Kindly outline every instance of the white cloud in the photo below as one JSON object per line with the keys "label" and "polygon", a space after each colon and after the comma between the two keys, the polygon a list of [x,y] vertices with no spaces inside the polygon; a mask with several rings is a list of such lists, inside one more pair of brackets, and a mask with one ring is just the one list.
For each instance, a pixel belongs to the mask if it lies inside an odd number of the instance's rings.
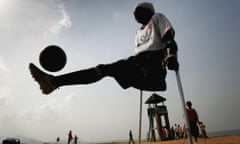
{"label": "white cloud", "polygon": [[0,106],[6,106],[6,103],[9,98],[10,97],[12,93],[12,88],[11,90],[10,86],[2,84],[3,83],[0,83],[1,87],[0,85]]}
{"label": "white cloud", "polygon": [[11,70],[7,65],[5,62],[5,61],[1,56],[0,59],[0,76],[1,74],[0,81],[0,106],[1,106],[5,105],[6,99],[6,97],[10,95],[11,91],[11,87],[8,85],[10,84],[12,79],[11,74]]}
{"label": "white cloud", "polygon": [[62,17],[63,18],[59,20],[59,24],[67,28],[71,26],[72,22],[71,23],[70,17],[67,12],[66,12],[63,4],[59,6],[61,9]]}
{"label": "white cloud", "polygon": [[65,97],[64,99],[58,98],[55,97],[50,100],[48,100],[44,102],[38,103],[38,104],[26,109],[22,111],[20,117],[31,121],[39,121],[54,120],[58,119],[59,115],[69,110],[67,108],[71,106],[74,101],[75,101],[74,94],[70,94],[66,96]]}
{"label": "white cloud", "polygon": [[0,58],[0,71],[7,72],[11,71],[10,70],[10,69],[5,63],[4,59],[1,57]]}
{"label": "white cloud", "polygon": [[15,114],[8,111],[8,112],[3,111],[3,114],[2,112],[0,117],[1,129],[0,134],[1,136],[14,135],[15,133],[16,124],[15,122],[17,121],[15,121],[17,117],[16,116]]}
{"label": "white cloud", "polygon": [[54,34],[58,34],[61,29],[64,28],[69,28],[72,24],[70,17],[66,11],[64,5],[65,4],[62,4],[58,6],[59,10],[59,12],[60,18],[55,21],[49,29],[49,33],[50,32]]}
{"label": "white cloud", "polygon": [[34,121],[43,121],[54,118],[54,119],[57,118],[58,112],[59,112],[59,108],[56,104],[56,99],[53,99],[47,102],[41,103],[40,103],[36,105],[29,109],[24,110],[21,114],[20,117],[27,120]]}
{"label": "white cloud", "polygon": [[[0,29],[1,31],[0,38],[5,39],[9,38],[10,39],[15,39],[21,42],[25,37],[36,38],[41,38],[39,39],[45,38],[50,34],[58,34],[62,28],[71,28],[72,22],[63,2],[57,0],[49,1],[48,0],[42,1],[38,1],[34,0],[32,1],[11,1],[11,5],[8,6],[8,8],[1,9],[0,18],[1,19],[0,24]],[[10,45],[7,42],[6,45]]]}

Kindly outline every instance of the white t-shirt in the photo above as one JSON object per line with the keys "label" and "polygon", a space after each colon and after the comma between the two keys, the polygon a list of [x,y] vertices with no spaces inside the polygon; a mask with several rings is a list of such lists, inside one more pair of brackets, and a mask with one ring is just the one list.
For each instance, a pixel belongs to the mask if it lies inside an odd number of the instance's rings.
{"label": "white t-shirt", "polygon": [[163,14],[159,13],[155,13],[152,17],[148,24],[142,29],[138,30],[136,34],[135,41],[135,54],[138,54],[145,51],[150,51],[159,50],[164,48],[163,45],[162,38],[166,32],[170,29],[173,29],[171,24],[169,21]]}

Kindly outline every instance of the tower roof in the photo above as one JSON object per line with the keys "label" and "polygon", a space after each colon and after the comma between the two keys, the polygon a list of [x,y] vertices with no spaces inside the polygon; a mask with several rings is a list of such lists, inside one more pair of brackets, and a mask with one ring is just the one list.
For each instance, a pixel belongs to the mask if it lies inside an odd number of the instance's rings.
{"label": "tower roof", "polygon": [[155,93],[153,93],[145,102],[145,104],[158,104],[158,103],[166,101],[166,98],[163,97]]}

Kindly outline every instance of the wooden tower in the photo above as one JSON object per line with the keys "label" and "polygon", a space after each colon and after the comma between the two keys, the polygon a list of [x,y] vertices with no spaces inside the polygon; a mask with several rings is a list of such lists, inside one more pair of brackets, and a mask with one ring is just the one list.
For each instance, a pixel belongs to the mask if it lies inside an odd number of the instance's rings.
{"label": "wooden tower", "polygon": [[[147,109],[149,121],[149,122],[148,141],[156,141],[155,131],[154,124],[154,117],[158,134],[161,141],[166,140],[168,140],[168,136],[170,129],[170,125],[169,121],[167,108],[164,104],[164,101],[166,101],[166,98],[163,97],[158,95],[155,93],[153,93],[145,102],[145,104],[148,104],[148,109]],[[163,103],[161,104],[159,106],[159,103]]]}

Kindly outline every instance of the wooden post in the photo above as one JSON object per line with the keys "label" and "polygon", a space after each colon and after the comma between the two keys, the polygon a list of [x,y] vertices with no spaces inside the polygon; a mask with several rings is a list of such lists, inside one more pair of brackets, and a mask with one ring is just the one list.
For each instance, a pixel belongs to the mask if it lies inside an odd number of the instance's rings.
{"label": "wooden post", "polygon": [[139,144],[141,144],[141,133],[142,119],[142,90],[140,90],[140,104],[139,117]]}

